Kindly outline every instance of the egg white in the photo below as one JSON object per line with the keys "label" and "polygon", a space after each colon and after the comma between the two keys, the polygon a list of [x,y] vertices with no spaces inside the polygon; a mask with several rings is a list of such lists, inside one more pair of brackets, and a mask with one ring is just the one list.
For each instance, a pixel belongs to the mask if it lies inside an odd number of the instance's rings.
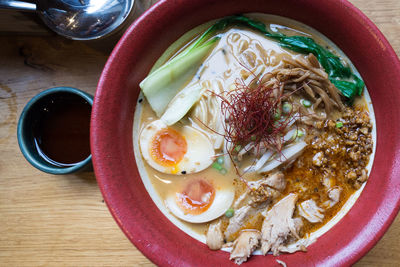
{"label": "egg white", "polygon": [[231,188],[227,188],[225,189],[216,189],[215,196],[213,201],[208,209],[202,213],[195,215],[186,213],[182,210],[177,202],[177,198],[176,194],[172,194],[166,198],[165,203],[166,206],[173,215],[185,221],[192,223],[202,223],[211,221],[223,215],[231,206],[233,202],[234,198],[234,190]]}
{"label": "egg white", "polygon": [[215,154],[212,144],[208,137],[195,128],[186,125],[177,130],[185,139],[187,143],[187,151],[184,156],[183,159],[174,166],[164,166],[154,160],[150,154],[151,142],[153,142],[155,135],[160,131],[168,127],[162,120],[156,120],[147,125],[142,131],[139,137],[139,142],[142,156],[151,167],[161,172],[169,174],[189,174],[199,172],[207,168],[212,164]]}

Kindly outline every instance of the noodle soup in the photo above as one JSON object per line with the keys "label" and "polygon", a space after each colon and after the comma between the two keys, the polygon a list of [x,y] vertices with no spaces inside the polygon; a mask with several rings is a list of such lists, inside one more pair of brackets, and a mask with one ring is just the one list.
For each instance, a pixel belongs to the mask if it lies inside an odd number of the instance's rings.
{"label": "noodle soup", "polygon": [[[231,253],[230,259],[241,265],[251,254],[288,253],[303,250],[343,217],[355,202],[366,182],[373,159],[375,131],[372,104],[356,69],[341,51],[323,35],[300,23],[281,17],[259,14],[250,14],[220,21],[207,23],[185,34],[168,49],[156,63],[148,77],[141,84],[143,92],[135,113],[134,132],[135,154],[142,179],[148,192],[160,210],[176,225],[191,236],[208,245],[212,250],[223,249]],[[265,32],[260,25],[265,25]]]}

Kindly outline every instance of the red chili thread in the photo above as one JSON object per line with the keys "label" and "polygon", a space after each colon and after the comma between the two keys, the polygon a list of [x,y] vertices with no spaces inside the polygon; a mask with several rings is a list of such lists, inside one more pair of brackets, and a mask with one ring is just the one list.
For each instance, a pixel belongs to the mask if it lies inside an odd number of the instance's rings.
{"label": "red chili thread", "polygon": [[[225,120],[224,127],[225,133],[223,135],[227,143],[233,143],[233,148],[227,150],[229,156],[241,181],[242,181],[249,187],[246,181],[235,163],[233,155],[236,147],[239,146],[243,147],[250,142],[255,142],[255,149],[260,149],[261,144],[265,147],[273,150],[280,154],[279,160],[283,160],[281,152],[283,143],[283,134],[291,122],[302,116],[299,112],[295,114],[294,103],[290,103],[294,105],[289,114],[279,119],[275,118],[275,114],[281,113],[281,102],[288,101],[290,96],[303,88],[302,86],[289,93],[281,94],[279,86],[274,88],[267,87],[258,82],[257,87],[253,89],[246,85],[242,78],[235,81],[235,89],[231,91],[220,94],[210,91],[210,93],[221,99],[221,111]],[[202,124],[207,128],[218,134],[220,134],[203,123]],[[278,96],[274,95],[274,90],[277,90]]]}
{"label": "red chili thread", "polygon": [[281,95],[278,91],[278,98],[274,94],[274,90],[279,90],[279,88],[271,88],[260,85],[253,89],[249,88],[244,82],[238,79],[235,84],[237,88],[223,95],[213,93],[221,99],[221,111],[225,119],[224,129],[225,131],[224,138],[235,146],[228,152],[232,152],[238,146],[244,146],[251,142],[258,144],[262,143],[265,147],[273,149],[280,153],[282,148],[281,144],[281,137],[288,124],[295,118],[290,114],[280,119],[281,108],[280,104],[282,100],[288,98],[289,95]]}

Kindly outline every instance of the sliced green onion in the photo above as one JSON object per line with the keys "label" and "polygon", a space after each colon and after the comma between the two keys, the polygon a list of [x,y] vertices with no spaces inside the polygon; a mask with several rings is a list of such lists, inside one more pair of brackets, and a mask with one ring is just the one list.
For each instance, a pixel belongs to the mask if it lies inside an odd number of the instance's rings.
{"label": "sliced green onion", "polygon": [[251,136],[251,141],[256,141],[257,137],[254,135]]}
{"label": "sliced green onion", "polygon": [[224,159],[221,155],[220,157],[218,157],[216,162],[221,165],[225,164],[224,163]]}
{"label": "sliced green onion", "polygon": [[241,150],[241,145],[237,145],[235,148],[235,151],[238,152]]}
{"label": "sliced green onion", "polygon": [[229,218],[233,217],[234,213],[234,209],[231,208],[229,209],[225,212],[225,216],[228,218]]}
{"label": "sliced green onion", "polygon": [[305,99],[303,99],[300,101],[303,106],[309,108],[307,107],[311,107],[311,105],[312,105],[310,101]]}
{"label": "sliced green onion", "polygon": [[282,110],[284,114],[289,114],[291,112],[292,108],[292,104],[291,104],[287,102],[285,102],[282,106]]}
{"label": "sliced green onion", "polygon": [[227,170],[224,168],[222,168],[219,172],[224,175],[227,174]]}
{"label": "sliced green onion", "polygon": [[213,168],[219,171],[223,168],[218,162],[214,162],[212,165],[212,169]]}
{"label": "sliced green onion", "polygon": [[342,128],[343,126],[343,122],[339,122],[341,121],[337,122],[336,123],[336,128]]}

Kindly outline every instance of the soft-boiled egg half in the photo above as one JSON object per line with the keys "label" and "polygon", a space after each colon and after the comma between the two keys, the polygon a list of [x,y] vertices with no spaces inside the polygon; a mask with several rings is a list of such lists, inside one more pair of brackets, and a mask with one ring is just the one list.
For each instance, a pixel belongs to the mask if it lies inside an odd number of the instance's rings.
{"label": "soft-boiled egg half", "polygon": [[173,215],[185,221],[193,223],[202,223],[211,221],[223,215],[231,206],[234,199],[234,191],[233,187],[222,187],[217,184],[218,180],[210,181],[204,178],[194,177],[185,182],[181,190],[167,197],[165,201],[167,207]]}
{"label": "soft-boiled egg half", "polygon": [[161,172],[171,174],[186,174],[195,173],[204,170],[212,164],[214,156],[214,150],[209,138],[198,130],[190,126],[176,127],[175,128],[169,127],[161,120],[156,120],[147,125],[142,131],[139,138],[141,152],[143,157],[151,167]]}

